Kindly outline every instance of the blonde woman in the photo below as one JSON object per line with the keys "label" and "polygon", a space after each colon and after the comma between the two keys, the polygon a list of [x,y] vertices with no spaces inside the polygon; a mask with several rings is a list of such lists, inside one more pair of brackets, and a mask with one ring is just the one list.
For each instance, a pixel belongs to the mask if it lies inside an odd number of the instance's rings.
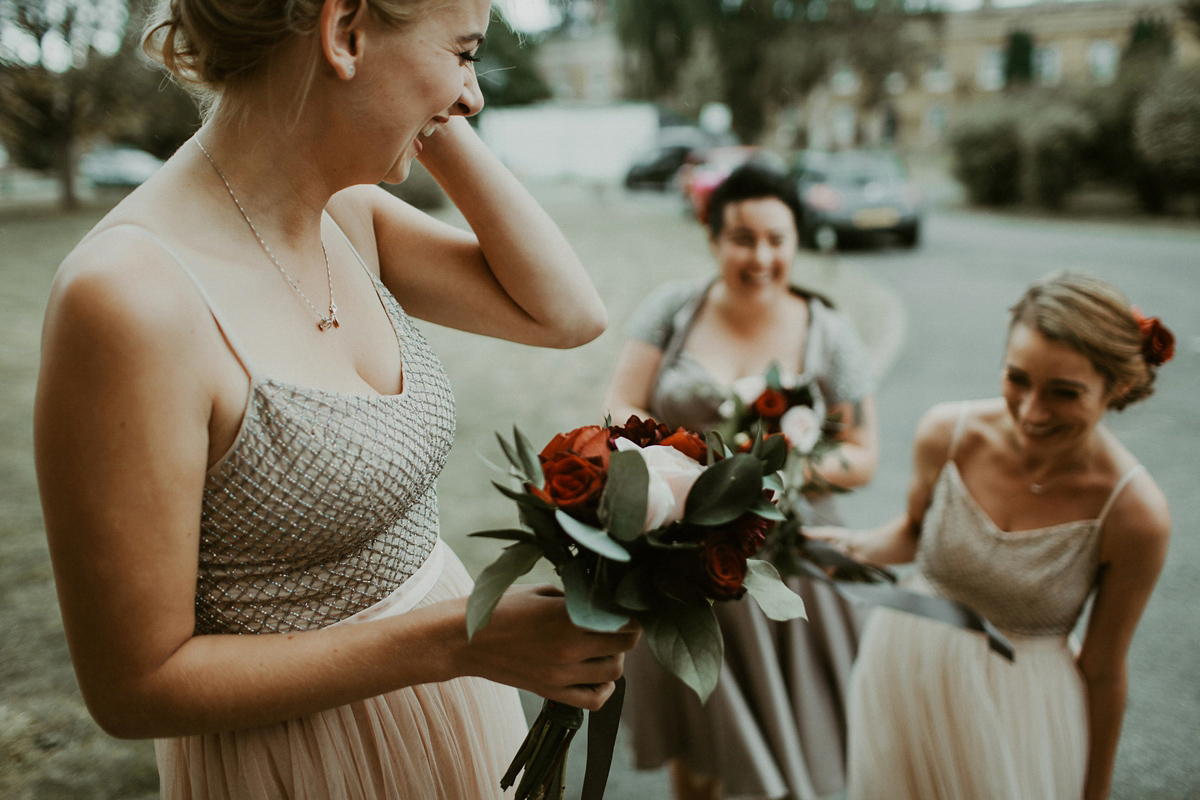
{"label": "blonde woman", "polygon": [[[489,4],[476,0],[290,0],[285,3],[173,0],[162,5],[146,48],[206,96],[207,122],[158,173],[108,214],[62,264],[47,310],[35,426],[40,488],[66,634],[83,695],[98,724],[117,737],[156,737],[164,800],[215,798],[478,798],[499,796],[499,777],[525,732],[515,686],[591,709],[608,697],[637,632],[600,635],[571,627],[561,597],[542,587],[510,591],[487,629],[467,643],[463,613],[471,580],[439,537],[434,483],[454,436],[453,400],[446,375],[408,316],[531,345],[571,348],[595,337],[605,327],[605,311],[576,256],[544,213],[481,143],[465,120],[483,106],[473,66],[489,23]],[[471,224],[470,234],[440,224],[372,186],[402,180],[419,157]]]}
{"label": "blonde woman", "polygon": [[[1009,635],[1017,653],[1013,664],[990,652],[984,636],[904,614],[879,609],[869,620],[852,677],[849,714],[849,797],[853,799],[954,800],[991,797],[1030,800],[1101,800],[1108,795],[1126,695],[1126,653],[1165,558],[1170,525],[1166,500],[1144,468],[1102,423],[1105,415],[1150,395],[1158,368],[1173,352],[1173,338],[1157,319],[1142,318],[1113,286],[1092,276],[1063,274],[1034,283],[1012,310],[999,399],[936,405],[919,424],[907,513],[873,531],[813,530],[842,545],[851,556],[881,565],[916,560],[914,587],[969,604]],[[1081,649],[1077,654],[1067,640],[1090,594],[1095,598]]]}

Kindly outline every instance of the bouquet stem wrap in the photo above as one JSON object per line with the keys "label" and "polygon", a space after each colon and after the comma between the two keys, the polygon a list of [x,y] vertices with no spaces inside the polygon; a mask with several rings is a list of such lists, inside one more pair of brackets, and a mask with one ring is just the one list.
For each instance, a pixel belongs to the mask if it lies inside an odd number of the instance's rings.
{"label": "bouquet stem wrap", "polygon": [[[566,757],[572,740],[583,722],[584,710],[548,698],[501,781],[501,789],[512,787],[518,774],[522,776],[516,792],[516,800],[561,800],[565,790]],[[589,719],[587,761],[581,800],[602,800],[606,786],[625,693],[625,680],[622,676],[616,683],[614,692],[600,710],[592,713]]]}

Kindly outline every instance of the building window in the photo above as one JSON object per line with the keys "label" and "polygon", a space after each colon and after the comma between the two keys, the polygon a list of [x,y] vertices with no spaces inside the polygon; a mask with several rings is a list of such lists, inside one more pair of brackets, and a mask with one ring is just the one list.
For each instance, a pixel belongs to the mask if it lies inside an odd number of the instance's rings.
{"label": "building window", "polygon": [[1003,52],[998,48],[992,47],[983,49],[979,56],[976,75],[976,83],[979,88],[985,91],[995,91],[1003,88],[1005,80],[1004,72],[1005,60]]}
{"label": "building window", "polygon": [[1062,78],[1062,54],[1060,48],[1055,45],[1036,48],[1034,55],[1034,65],[1035,77],[1042,85],[1051,86],[1059,85]]}
{"label": "building window", "polygon": [[1089,45],[1087,58],[1090,77],[1095,82],[1101,84],[1109,84],[1115,81],[1120,54],[1119,48],[1116,42],[1112,40],[1095,40]]}

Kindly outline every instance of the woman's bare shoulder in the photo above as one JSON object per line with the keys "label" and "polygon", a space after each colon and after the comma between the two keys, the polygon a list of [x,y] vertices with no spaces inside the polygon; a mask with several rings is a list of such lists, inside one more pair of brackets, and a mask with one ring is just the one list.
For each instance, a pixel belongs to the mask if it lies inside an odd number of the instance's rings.
{"label": "woman's bare shoulder", "polygon": [[85,352],[113,363],[138,356],[180,358],[195,346],[197,324],[207,312],[202,297],[169,252],[143,229],[128,223],[102,221],[64,260],[55,277],[48,302],[44,330],[45,347],[85,348]]}

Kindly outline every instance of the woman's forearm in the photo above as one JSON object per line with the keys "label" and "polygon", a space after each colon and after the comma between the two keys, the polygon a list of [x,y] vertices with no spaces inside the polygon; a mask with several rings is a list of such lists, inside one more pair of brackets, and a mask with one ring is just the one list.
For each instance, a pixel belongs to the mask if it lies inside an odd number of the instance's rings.
{"label": "woman's forearm", "polygon": [[1084,675],[1087,695],[1088,733],[1088,744],[1087,767],[1084,800],[1106,800],[1109,796],[1111,781],[1127,694],[1127,677],[1123,670],[1120,674],[1099,678],[1090,678]]}
{"label": "woman's forearm", "polygon": [[607,312],[582,264],[560,230],[516,178],[482,142],[464,118],[454,118],[426,139],[421,161],[450,197],[472,228],[490,270],[504,291],[533,319],[559,335],[549,345],[572,346],[589,341],[603,331],[607,323]]}
{"label": "woman's forearm", "polygon": [[823,480],[845,489],[853,489],[864,485],[870,481],[874,474],[877,462],[877,455],[870,447],[849,442],[843,442],[837,447],[827,452],[816,466],[815,471]]}
{"label": "woman's forearm", "polygon": [[840,538],[846,553],[854,559],[867,563],[880,565],[910,563],[914,558],[917,550],[919,535],[906,515],[902,515],[875,529],[846,531]]}

